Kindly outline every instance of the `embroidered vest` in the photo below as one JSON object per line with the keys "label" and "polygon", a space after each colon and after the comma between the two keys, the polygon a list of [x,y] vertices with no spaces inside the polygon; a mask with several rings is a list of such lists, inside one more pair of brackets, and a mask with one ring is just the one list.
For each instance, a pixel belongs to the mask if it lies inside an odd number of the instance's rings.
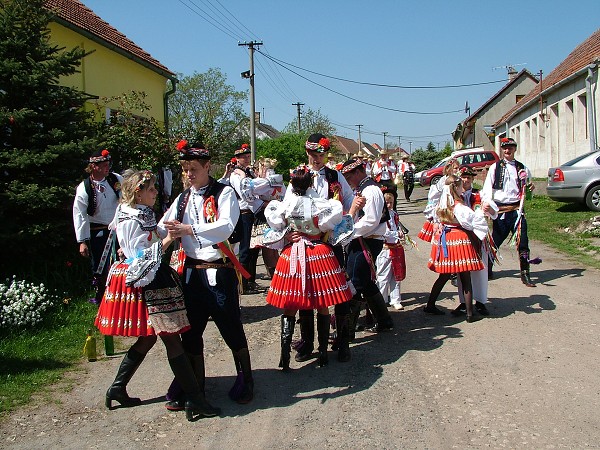
{"label": "embroidered vest", "polygon": [[[87,177],[84,181],[84,188],[88,196],[88,200],[87,213],[89,217],[93,216],[96,212],[97,206],[97,202],[96,191],[92,185],[91,177]],[[107,175],[106,180],[113,190],[118,200],[120,197],[120,184],[117,177],[114,173],[111,172]]]}
{"label": "embroidered vest", "polygon": [[[499,190],[503,189],[504,185],[506,169],[507,162],[503,159],[496,163],[494,178],[493,189],[495,190]],[[523,164],[515,159],[515,163],[517,174],[525,168]],[[520,191],[522,187],[522,181],[517,175],[517,184]]]}
{"label": "embroidered vest", "polygon": [[[366,177],[359,185],[356,190],[357,193],[361,193],[368,186],[375,186],[381,189],[381,185],[373,180],[372,178]],[[390,218],[390,213],[384,201],[384,205],[382,211],[381,217],[379,223],[383,223],[387,222]],[[359,212],[359,217],[363,217],[364,213],[361,209]]]}

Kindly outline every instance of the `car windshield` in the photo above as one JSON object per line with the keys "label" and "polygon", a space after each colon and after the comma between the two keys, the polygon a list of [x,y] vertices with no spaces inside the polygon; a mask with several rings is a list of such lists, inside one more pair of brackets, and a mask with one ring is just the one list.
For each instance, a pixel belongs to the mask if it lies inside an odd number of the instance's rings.
{"label": "car windshield", "polygon": [[563,164],[561,165],[564,166],[571,166],[575,164],[589,156],[595,153],[598,153],[595,151],[593,152],[589,152],[579,156],[578,157]]}
{"label": "car windshield", "polygon": [[431,167],[431,169],[439,167],[445,165],[450,158],[445,158],[443,159]]}

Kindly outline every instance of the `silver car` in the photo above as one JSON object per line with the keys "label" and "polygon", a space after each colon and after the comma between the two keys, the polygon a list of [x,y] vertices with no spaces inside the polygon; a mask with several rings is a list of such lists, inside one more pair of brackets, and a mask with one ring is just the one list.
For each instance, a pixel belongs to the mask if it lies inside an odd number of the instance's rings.
{"label": "silver car", "polygon": [[584,154],[558,167],[548,169],[548,178],[547,193],[550,198],[557,201],[585,203],[589,209],[596,211],[600,211],[600,151],[596,151]]}

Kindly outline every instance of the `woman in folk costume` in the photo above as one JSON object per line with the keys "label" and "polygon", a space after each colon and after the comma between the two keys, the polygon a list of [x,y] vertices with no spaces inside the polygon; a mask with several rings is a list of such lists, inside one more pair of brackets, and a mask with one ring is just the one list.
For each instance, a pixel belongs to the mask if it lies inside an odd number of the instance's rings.
{"label": "woman in folk costume", "polygon": [[487,234],[488,226],[481,210],[475,211],[464,205],[461,196],[464,191],[462,179],[454,175],[448,175],[445,184],[436,213],[440,221],[440,228],[433,237],[431,254],[428,263],[428,268],[439,275],[432,288],[424,311],[429,314],[440,315],[445,314],[434,305],[443,287],[453,274],[457,274],[460,279],[467,313],[467,322],[473,322],[481,317],[473,317],[472,288],[470,272],[481,270],[485,267],[480,256],[481,241]]}
{"label": "woman in folk costume", "polygon": [[431,185],[428,194],[428,202],[423,212],[426,218],[426,220],[417,236],[419,238],[426,242],[431,242],[434,231],[435,225],[438,221],[435,212],[441,197],[447,177],[456,173],[459,169],[460,165],[456,159],[450,159],[445,166],[443,172],[443,176],[435,185]]}
{"label": "woman in folk costume", "polygon": [[217,415],[220,411],[207,403],[197,383],[191,363],[184,353],[180,334],[191,328],[187,317],[181,284],[178,276],[166,263],[162,263],[163,251],[174,241],[170,235],[162,238],[158,235],[156,219],[152,208],[155,203],[158,192],[155,186],[156,178],[150,171],[128,170],[122,184],[122,198],[111,226],[116,232],[126,261],[116,263],[111,267],[105,293],[96,318],[96,325],[103,334],[123,336],[138,336],[137,340],[128,351],[121,364],[114,381],[106,393],[106,406],[111,408],[113,399],[123,406],[135,406],[141,404],[141,399],[129,397],[125,388],[159,335],[165,345],[169,362],[175,376],[186,389],[188,401],[185,406],[188,421],[196,414],[209,417]]}
{"label": "woman in folk costume", "polygon": [[282,250],[266,299],[268,303],[284,310],[281,319],[281,355],[279,365],[283,370],[289,370],[291,346],[295,323],[296,311],[317,309],[318,363],[321,367],[328,363],[327,349],[329,336],[330,320],[328,307],[348,301],[352,296],[345,274],[338,261],[331,246],[321,240],[323,233],[334,230],[343,221],[342,204],[337,200],[321,198],[312,187],[313,172],[306,166],[300,166],[292,171],[290,183],[293,195],[287,195],[284,201],[271,201],[265,212],[266,220],[275,233],[280,232],[282,236],[287,231],[291,232],[290,241]]}

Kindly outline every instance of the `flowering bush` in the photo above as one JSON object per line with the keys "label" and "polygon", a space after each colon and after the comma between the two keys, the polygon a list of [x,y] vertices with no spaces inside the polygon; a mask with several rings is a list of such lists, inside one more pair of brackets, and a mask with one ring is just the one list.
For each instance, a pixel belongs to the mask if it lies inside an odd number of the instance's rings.
{"label": "flowering bush", "polygon": [[6,283],[0,283],[0,328],[19,327],[33,326],[42,321],[46,311],[56,304],[59,297],[51,294],[44,284],[37,285],[16,279],[16,275],[11,279],[6,279]]}

